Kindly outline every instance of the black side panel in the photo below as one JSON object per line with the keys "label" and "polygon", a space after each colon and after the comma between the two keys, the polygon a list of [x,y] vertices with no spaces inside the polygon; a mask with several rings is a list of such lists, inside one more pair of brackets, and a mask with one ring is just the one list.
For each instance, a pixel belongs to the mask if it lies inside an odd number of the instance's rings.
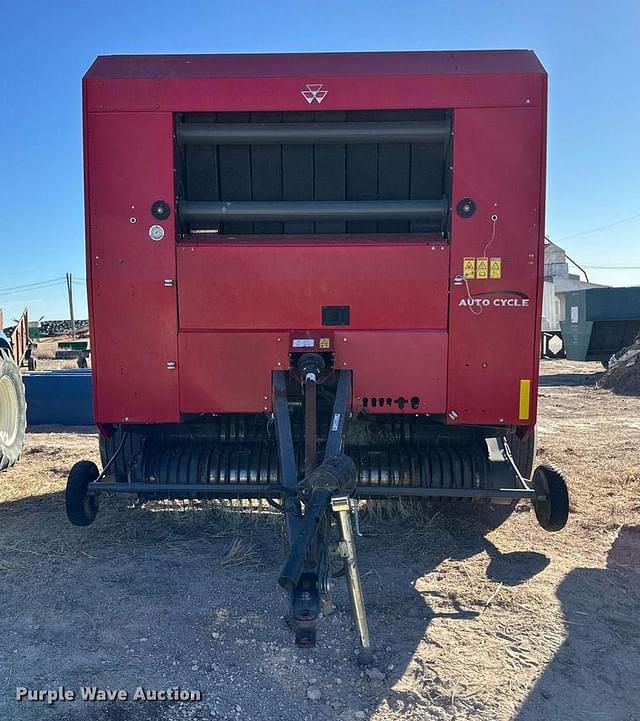
{"label": "black side panel", "polygon": [[[283,201],[282,152],[282,146],[264,145],[251,146],[251,165],[252,199],[258,201]],[[283,222],[254,222],[254,233],[259,234],[281,234],[283,230]],[[265,123],[269,122],[278,123],[281,118],[281,113],[265,113],[251,113],[251,122]]]}
{"label": "black side panel", "polygon": [[[282,152],[283,200],[313,200],[314,193],[313,160],[314,156],[313,145],[281,145]],[[313,234],[315,225],[310,221],[289,221],[284,223],[284,234]],[[303,122],[308,120],[308,113],[288,113],[288,122]]]}
{"label": "black side panel", "polygon": [[[220,182],[220,200],[247,200],[252,199],[251,166],[250,155],[250,145],[230,145],[228,146],[218,146],[218,151]],[[254,232],[252,223],[238,222],[229,222],[222,224],[222,232],[229,234],[250,234]],[[247,122],[251,119],[249,113],[234,113],[232,118],[228,118],[228,122]]]}
{"label": "black side panel", "polygon": [[[314,199],[323,201],[330,200],[336,200],[341,201],[346,200],[346,145],[315,145],[314,150]],[[346,232],[346,223],[337,221],[315,222],[315,233],[333,233],[340,234]],[[326,112],[326,122],[344,122],[347,118],[347,112]]]}
{"label": "black side panel", "polygon": [[[347,200],[361,200],[378,199],[378,144],[364,144],[347,146]],[[353,221],[346,224],[348,233],[375,233],[377,229],[377,222]],[[350,111],[347,119],[354,121],[381,120],[381,112],[373,113],[369,111]]]}
{"label": "black side panel", "polygon": [[[315,201],[438,200],[449,193],[449,162],[450,142],[441,138],[432,142],[403,142],[331,144],[264,144],[246,145],[176,144],[176,192],[179,201]],[[401,220],[315,221],[223,221],[218,224],[194,222],[180,228],[183,233],[199,230],[217,231],[226,234],[306,234],[440,232],[443,228],[440,222],[427,220],[415,221]],[[323,123],[423,121],[444,121],[451,115],[445,110],[395,110],[391,111],[343,111],[224,113],[183,113],[178,119],[182,126],[199,123]]]}

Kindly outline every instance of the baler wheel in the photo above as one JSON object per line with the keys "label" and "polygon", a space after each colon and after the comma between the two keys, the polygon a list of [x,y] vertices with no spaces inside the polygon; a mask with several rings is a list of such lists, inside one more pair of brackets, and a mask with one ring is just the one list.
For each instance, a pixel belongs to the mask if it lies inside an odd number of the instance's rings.
{"label": "baler wheel", "polygon": [[569,512],[569,499],[566,481],[562,473],[553,466],[545,464],[537,467],[534,472],[532,480],[536,495],[534,503],[534,508],[537,519],[542,528],[548,531],[553,532],[561,530],[566,524]]}
{"label": "baler wheel", "polygon": [[95,463],[86,460],[77,462],[70,471],[67,482],[65,496],[65,502],[67,517],[72,524],[78,526],[88,526],[95,520],[99,506],[99,495],[87,496],[87,486],[98,478],[99,472]]}

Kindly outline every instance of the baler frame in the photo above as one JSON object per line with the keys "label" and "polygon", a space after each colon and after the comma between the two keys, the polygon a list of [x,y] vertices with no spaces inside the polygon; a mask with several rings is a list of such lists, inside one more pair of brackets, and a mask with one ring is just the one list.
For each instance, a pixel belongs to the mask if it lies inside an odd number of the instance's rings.
{"label": "baler frame", "polygon": [[[330,555],[344,562],[365,663],[371,656],[349,514],[359,500],[407,497],[437,501],[452,499],[510,507],[518,498],[532,502],[542,528],[559,531],[568,517],[568,494],[562,474],[548,466],[533,467],[543,269],[545,147],[547,78],[532,51],[467,52],[169,56],[99,58],[83,80],[87,247],[95,416],[101,431],[102,474],[92,462],[81,461],[70,472],[66,497],[69,519],[80,526],[93,522],[103,493],[132,493],[144,501],[162,498],[262,498],[284,513],[289,546],[279,582],[291,596],[291,614],[299,644],[312,645],[328,584]],[[135,316],[121,313],[128,303],[136,307]]]}

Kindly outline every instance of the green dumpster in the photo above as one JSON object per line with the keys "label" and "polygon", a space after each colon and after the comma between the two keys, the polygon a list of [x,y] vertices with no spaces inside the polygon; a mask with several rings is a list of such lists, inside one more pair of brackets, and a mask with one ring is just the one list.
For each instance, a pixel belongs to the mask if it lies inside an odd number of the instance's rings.
{"label": "green dumpster", "polygon": [[625,288],[594,288],[564,292],[565,320],[560,322],[567,359],[583,361],[599,361],[606,363],[615,352],[631,344],[640,333],[640,287],[627,287]]}

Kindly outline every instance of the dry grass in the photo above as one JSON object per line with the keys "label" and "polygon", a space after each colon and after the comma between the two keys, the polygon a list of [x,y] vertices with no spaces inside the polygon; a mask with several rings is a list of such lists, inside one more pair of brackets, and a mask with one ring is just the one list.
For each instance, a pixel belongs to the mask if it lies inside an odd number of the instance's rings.
{"label": "dry grass", "polygon": [[[542,364],[548,380],[541,386],[538,460],[561,466],[569,481],[572,512],[568,526],[561,534],[546,534],[539,529],[527,504],[520,505],[507,522],[481,537],[475,520],[407,499],[360,503],[362,533],[359,549],[373,628],[379,640],[395,650],[382,653],[383,664],[395,653],[385,689],[367,688],[374,719],[514,719],[527,698],[550,704],[570,701],[578,709],[619,697],[624,684],[637,677],[635,632],[622,625],[639,614],[638,591],[628,579],[638,561],[621,558],[614,574],[609,567],[611,549],[619,535],[640,524],[640,401],[587,385],[562,382],[560,375],[596,372],[595,365]],[[260,569],[268,552],[261,541],[266,532],[273,545],[273,529],[282,525],[281,515],[264,504],[245,502],[151,502],[138,509],[122,498],[109,498],[88,534],[68,527],[61,500],[67,469],[80,458],[98,459],[96,434],[50,431],[29,435],[24,455],[17,467],[0,476],[0,575],[39,573],[52,561],[92,558],[106,541],[124,559],[133,541],[166,551],[216,547],[216,568],[232,575],[246,569]],[[619,647],[625,650],[627,665],[610,674],[600,673],[598,653],[609,658]],[[534,685],[544,676],[551,683],[550,700],[535,691]],[[542,718],[572,718],[552,705]],[[555,656],[569,637],[572,644]],[[579,710],[573,717],[588,718]]]}
{"label": "dry grass", "polygon": [[240,537],[236,537],[228,547],[220,561],[220,565],[225,568],[243,565],[249,565],[258,566],[258,560],[255,547],[248,541]]}

